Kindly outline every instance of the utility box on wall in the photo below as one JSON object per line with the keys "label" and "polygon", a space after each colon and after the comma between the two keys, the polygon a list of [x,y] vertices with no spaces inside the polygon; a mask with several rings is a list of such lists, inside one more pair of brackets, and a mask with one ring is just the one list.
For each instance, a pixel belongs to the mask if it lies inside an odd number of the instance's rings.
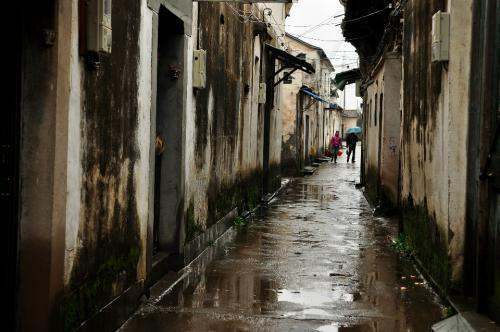
{"label": "utility box on wall", "polygon": [[207,55],[206,50],[195,50],[193,56],[193,87],[195,88],[202,89],[206,87],[206,57]]}
{"label": "utility box on wall", "polygon": [[432,62],[440,62],[449,60],[450,36],[450,15],[451,14],[439,11],[433,15],[432,20]]}
{"label": "utility box on wall", "polygon": [[112,43],[112,26],[111,22],[112,4],[112,0],[89,0],[87,10],[87,47],[88,51],[98,52],[111,53]]}

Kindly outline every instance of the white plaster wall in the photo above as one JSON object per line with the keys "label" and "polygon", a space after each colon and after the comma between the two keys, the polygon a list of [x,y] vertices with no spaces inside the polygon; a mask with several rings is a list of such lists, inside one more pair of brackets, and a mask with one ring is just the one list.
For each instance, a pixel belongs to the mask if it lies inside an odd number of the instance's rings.
{"label": "white plaster wall", "polygon": [[[204,163],[200,169],[195,165],[195,153],[201,153],[195,151],[196,134],[195,115],[195,95],[193,94],[192,77],[188,77],[187,80],[187,89],[188,93],[186,107],[186,122],[185,126],[186,134],[185,157],[185,177],[186,181],[185,185],[187,199],[186,204],[191,199],[193,200],[195,216],[205,216],[208,212],[208,207],[206,198],[206,194],[212,170],[211,163]],[[187,42],[189,48],[194,51],[194,42],[198,37],[198,3],[193,3],[192,37]],[[208,142],[211,142],[212,122],[212,118],[214,107],[214,100],[212,90],[209,91],[208,112],[208,122],[206,134]],[[212,144],[207,144],[205,151],[204,160],[209,160],[212,152]],[[188,62],[188,73],[192,76],[192,60]]]}
{"label": "white plaster wall", "polygon": [[[368,86],[367,93],[368,98],[367,103],[369,111],[363,115],[367,116],[369,120],[367,124],[365,141],[366,163],[366,175],[369,180],[370,189],[375,191],[379,176],[380,174],[380,183],[389,199],[392,204],[397,204],[399,166],[400,118],[401,64],[400,58],[398,54],[386,54],[380,67],[374,76],[373,83]],[[374,119],[375,115],[377,121],[376,126]],[[356,126],[354,123],[349,126]],[[380,146],[380,156],[379,153],[379,144]],[[345,127],[346,130],[350,127]]]}
{"label": "white plaster wall", "polygon": [[151,111],[151,95],[152,65],[151,61],[152,47],[152,20],[153,14],[147,5],[147,0],[142,0],[141,5],[141,14],[139,39],[138,80],[137,84],[138,88],[138,120],[136,138],[136,144],[138,148],[139,156],[134,166],[134,177],[136,192],[137,211],[140,230],[141,255],[139,261],[137,269],[138,280],[146,279],[146,259],[147,235],[149,207],[149,174],[151,170],[150,159],[150,152],[152,137],[150,137],[151,129],[150,113]]}
{"label": "white plaster wall", "polygon": [[447,10],[450,14],[450,60],[442,70],[441,92],[438,103],[432,110],[435,114],[435,123],[428,123],[425,135],[425,144],[419,144],[415,135],[418,126],[422,125],[415,119],[411,124],[411,139],[404,142],[404,152],[402,156],[402,196],[403,200],[411,194],[417,205],[427,201],[428,214],[435,217],[439,232],[449,245],[453,281],[458,281],[462,276],[465,227],[465,215],[467,148],[468,115],[471,49],[472,0],[449,0],[447,6]]}
{"label": "white plaster wall", "polygon": [[449,64],[449,114],[450,114],[448,135],[449,139],[448,148],[448,169],[449,175],[447,184],[450,195],[449,202],[449,228],[453,236],[449,239],[452,265],[452,279],[457,280],[462,273],[465,236],[465,223],[466,205],[467,171],[465,165],[467,165],[467,155],[465,151],[467,147],[468,116],[470,73],[470,62],[472,39],[472,0],[450,0],[448,4],[451,15],[450,28],[451,34],[450,49],[453,57]]}
{"label": "white plaster wall", "polygon": [[[367,128],[366,126],[365,149],[366,155],[365,162],[367,166],[365,170],[367,172],[376,172],[373,174],[366,174],[370,177],[376,175],[378,170],[379,154],[378,156],[379,142],[380,110],[380,95],[384,90],[384,68],[382,67],[376,74],[373,79],[373,83],[367,87],[367,104],[370,110],[364,116],[368,116]],[[375,116],[377,117],[375,126]],[[378,112],[374,112],[376,108]]]}
{"label": "white plaster wall", "polygon": [[68,118],[68,131],[67,172],[66,222],[65,243],[65,257],[64,280],[65,284],[68,284],[76,253],[78,250],[78,230],[80,222],[82,173],[81,160],[81,97],[81,73],[83,64],[80,60],[78,48],[78,1],[74,0],[71,3],[71,20],[70,63],[69,74],[70,76]]}
{"label": "white plaster wall", "polygon": [[398,200],[399,155],[401,115],[400,108],[400,100],[401,72],[402,70],[400,56],[397,54],[391,54],[386,56],[384,64],[384,90],[379,92],[379,96],[383,92],[383,109],[381,149],[381,170],[380,168],[381,183],[385,192],[392,204],[396,205]]}
{"label": "white plaster wall", "polygon": [[350,128],[358,126],[357,125],[357,118],[351,118],[343,117],[342,120],[342,126],[344,130],[344,135],[346,136],[345,132]]}

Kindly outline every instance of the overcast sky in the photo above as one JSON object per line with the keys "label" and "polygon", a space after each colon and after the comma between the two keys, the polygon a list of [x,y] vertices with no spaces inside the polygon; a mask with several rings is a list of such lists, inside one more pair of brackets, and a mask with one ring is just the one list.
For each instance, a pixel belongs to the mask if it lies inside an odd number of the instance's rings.
{"label": "overcast sky", "polygon": [[[343,37],[340,24],[343,18],[344,8],[338,0],[300,0],[292,6],[290,14],[286,21],[286,32],[294,35],[313,45],[321,47],[325,52],[334,66],[337,73],[358,67],[358,57],[353,46],[348,43],[343,41]],[[346,87],[346,109],[357,109],[362,99],[355,97],[355,84]],[[344,106],[344,99],[341,93],[338,101],[339,105]]]}

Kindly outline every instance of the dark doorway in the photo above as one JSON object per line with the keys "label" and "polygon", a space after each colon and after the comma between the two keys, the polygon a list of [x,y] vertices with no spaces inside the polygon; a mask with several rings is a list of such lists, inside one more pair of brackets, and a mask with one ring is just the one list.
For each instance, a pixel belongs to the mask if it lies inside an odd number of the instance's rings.
{"label": "dark doorway", "polygon": [[7,225],[3,234],[7,250],[7,272],[5,276],[5,283],[8,309],[7,326],[15,326],[16,321],[17,299],[18,247],[18,236],[19,218],[18,214],[19,200],[19,175],[20,125],[22,60],[23,56],[22,45],[22,18],[20,9],[18,4],[15,10],[16,21],[21,28],[15,29],[15,33],[10,33],[6,35],[11,40],[12,52],[5,52],[9,58],[7,69],[10,77],[5,86],[8,91],[8,105],[2,113],[2,129],[0,133],[0,167],[1,171],[0,188],[0,206]]}
{"label": "dark doorway", "polygon": [[156,124],[155,151],[154,217],[153,238],[153,254],[160,251],[178,253],[179,243],[179,232],[180,226],[179,217],[181,208],[182,166],[183,108],[184,110],[183,97],[184,39],[184,24],[179,18],[161,6],[159,15],[158,42]]}
{"label": "dark doorway", "polygon": [[323,110],[322,123],[322,145],[323,147],[322,154],[324,154],[326,149],[326,136],[328,132],[328,130],[326,126],[326,115],[327,111],[325,110]]}
{"label": "dark doorway", "polygon": [[305,134],[304,157],[306,165],[309,165],[309,149],[310,151],[309,144],[309,135],[310,127],[309,129],[310,124],[309,117],[307,114],[305,117]]}
{"label": "dark doorway", "polygon": [[275,188],[271,188],[271,178],[272,176],[270,168],[270,147],[271,142],[270,138],[271,132],[271,115],[274,105],[274,81],[275,59],[268,50],[267,50],[264,65],[266,74],[262,75],[267,79],[266,92],[266,100],[264,108],[264,126],[263,149],[263,194],[265,195]]}
{"label": "dark doorway", "polygon": [[482,172],[483,177],[487,177],[487,203],[489,207],[487,247],[487,260],[482,261],[488,270],[488,282],[483,294],[486,294],[487,312],[495,321],[500,323],[500,105],[499,100],[500,50],[500,2],[491,0],[486,2],[485,15],[485,55],[483,70],[483,111],[484,121],[491,123],[488,129],[483,132],[484,148],[487,152],[486,163]]}
{"label": "dark doorway", "polygon": [[383,139],[382,134],[383,136],[383,122],[384,96],[381,92],[379,101],[378,126],[378,181],[377,189],[378,193],[378,199],[381,199],[382,189],[382,164],[383,154],[382,149]]}
{"label": "dark doorway", "polygon": [[500,2],[493,0],[477,1],[474,6],[473,45],[470,88],[471,87],[469,119],[467,187],[467,233],[465,271],[465,291],[467,295],[475,298],[479,310],[486,313],[496,322],[500,322],[500,131],[499,86],[500,64],[500,51],[499,47],[500,33]]}

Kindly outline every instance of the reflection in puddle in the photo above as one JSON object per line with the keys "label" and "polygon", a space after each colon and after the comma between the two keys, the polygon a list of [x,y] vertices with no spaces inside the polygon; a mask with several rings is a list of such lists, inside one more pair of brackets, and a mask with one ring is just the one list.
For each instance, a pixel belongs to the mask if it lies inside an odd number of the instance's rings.
{"label": "reflection in puddle", "polygon": [[334,317],[334,315],[324,310],[320,309],[313,308],[309,308],[297,312],[293,312],[285,313],[283,316],[287,318],[300,319],[310,320],[313,319],[328,319]]}
{"label": "reflection in puddle", "polygon": [[356,332],[375,331],[377,330],[365,325],[357,326],[341,326],[336,323],[332,323],[334,324],[320,326],[320,327],[316,328],[315,331],[322,332]]}
{"label": "reflection in puddle", "polygon": [[235,241],[226,247],[215,245],[212,254],[191,267],[182,281],[149,310],[143,310],[122,328],[123,332],[148,331],[314,331],[326,332],[331,331],[428,331],[432,324],[441,318],[442,310],[431,292],[418,277],[413,265],[399,259],[388,247],[386,238],[397,233],[397,222],[373,218],[369,207],[359,190],[355,189],[352,180],[357,180],[359,173],[358,168],[348,168],[342,164],[322,166],[314,176],[300,179],[293,183],[264,214],[234,236]]}
{"label": "reflection in puddle", "polygon": [[284,289],[278,291],[278,302],[289,302],[306,306],[322,306],[335,301],[353,302],[359,298],[359,293],[350,293],[346,292],[341,289],[337,289],[326,293],[329,295],[317,293],[319,292],[305,290],[295,291],[291,291]]}
{"label": "reflection in puddle", "polygon": [[301,290],[300,292],[285,290],[278,290],[278,302],[289,302],[306,306],[321,306],[332,301],[331,297],[317,293],[317,292]]}

